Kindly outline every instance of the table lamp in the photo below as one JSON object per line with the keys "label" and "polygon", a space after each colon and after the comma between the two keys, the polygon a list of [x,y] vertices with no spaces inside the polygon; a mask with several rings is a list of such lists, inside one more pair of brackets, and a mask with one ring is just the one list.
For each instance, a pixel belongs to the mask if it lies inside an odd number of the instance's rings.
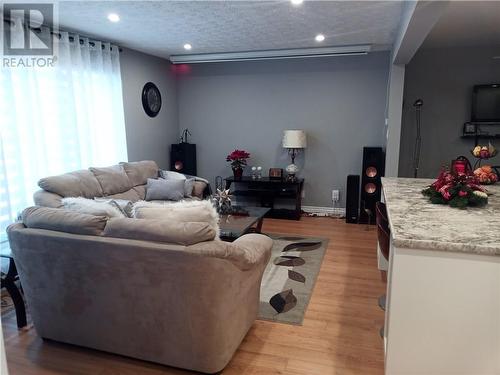
{"label": "table lamp", "polygon": [[291,158],[292,163],[285,168],[288,174],[287,178],[292,181],[295,180],[297,174],[299,170],[298,166],[294,163],[296,155],[298,154],[300,150],[307,147],[307,143],[306,134],[304,130],[285,130],[283,136],[282,147],[287,149],[289,154]]}

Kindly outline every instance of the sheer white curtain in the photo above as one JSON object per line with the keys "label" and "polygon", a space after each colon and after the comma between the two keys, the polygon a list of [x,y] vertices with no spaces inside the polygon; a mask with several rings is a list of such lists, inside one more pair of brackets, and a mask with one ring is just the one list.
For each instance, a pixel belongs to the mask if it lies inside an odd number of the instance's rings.
{"label": "sheer white curtain", "polygon": [[14,220],[22,209],[33,204],[32,195],[38,188],[37,181],[42,177],[94,166],[108,166],[127,159],[126,140],[119,56],[119,52],[116,46],[87,39],[63,32],[60,38],[54,37],[57,44],[58,58],[54,67],[27,68],[19,67],[2,69],[0,80],[0,237],[5,237],[5,227]]}

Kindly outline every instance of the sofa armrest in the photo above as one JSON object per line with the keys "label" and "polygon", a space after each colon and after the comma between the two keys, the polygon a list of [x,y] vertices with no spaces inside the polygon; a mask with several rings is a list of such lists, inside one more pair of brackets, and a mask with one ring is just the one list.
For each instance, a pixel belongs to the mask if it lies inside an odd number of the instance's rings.
{"label": "sofa armrest", "polygon": [[248,234],[241,237],[232,243],[222,241],[219,239],[212,241],[200,242],[186,247],[186,251],[201,256],[205,256],[228,260],[232,263],[239,269],[243,271],[254,269],[263,263],[266,264],[270,257],[273,241],[269,237],[259,234]]}
{"label": "sofa armrest", "polygon": [[253,233],[251,234],[247,234],[240,237],[233,242],[232,245],[235,246],[244,251],[246,259],[250,265],[261,264],[259,263],[263,262],[267,263],[270,257],[271,251],[273,245],[273,241],[270,237],[260,234]]}
{"label": "sofa armrest", "polygon": [[39,190],[34,193],[33,198],[35,205],[40,206],[54,208],[59,208],[63,207],[62,201],[61,201],[63,197],[55,193],[50,192],[43,190]]}

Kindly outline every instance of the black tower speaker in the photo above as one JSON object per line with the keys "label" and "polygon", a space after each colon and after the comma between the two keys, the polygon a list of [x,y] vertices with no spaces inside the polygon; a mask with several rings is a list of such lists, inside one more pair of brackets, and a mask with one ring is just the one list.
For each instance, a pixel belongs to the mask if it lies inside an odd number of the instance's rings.
{"label": "black tower speaker", "polygon": [[363,147],[363,165],[361,183],[360,218],[359,222],[364,223],[375,224],[375,205],[381,198],[381,177],[383,177],[385,172],[385,155],[383,149],[380,147]]}
{"label": "black tower speaker", "polygon": [[360,179],[360,175],[347,175],[346,198],[346,223],[358,223],[359,215]]}
{"label": "black tower speaker", "polygon": [[177,144],[171,144],[170,161],[170,169],[177,172],[190,175],[197,176],[196,149],[196,145],[188,143],[181,143]]}

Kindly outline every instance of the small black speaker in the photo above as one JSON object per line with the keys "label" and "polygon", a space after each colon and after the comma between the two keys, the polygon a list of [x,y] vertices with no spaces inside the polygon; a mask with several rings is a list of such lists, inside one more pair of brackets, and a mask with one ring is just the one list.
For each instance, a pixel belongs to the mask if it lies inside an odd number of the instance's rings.
{"label": "small black speaker", "polygon": [[358,223],[359,217],[359,202],[360,192],[359,194],[360,186],[360,175],[347,175],[346,198],[346,223]]}
{"label": "small black speaker", "polygon": [[363,147],[363,160],[361,184],[360,217],[359,223],[364,223],[375,224],[375,205],[381,198],[381,177],[383,177],[385,172],[385,153],[381,147]]}
{"label": "small black speaker", "polygon": [[177,172],[190,175],[197,176],[196,149],[196,145],[189,143],[181,143],[177,144],[171,144],[170,161],[170,169]]}

